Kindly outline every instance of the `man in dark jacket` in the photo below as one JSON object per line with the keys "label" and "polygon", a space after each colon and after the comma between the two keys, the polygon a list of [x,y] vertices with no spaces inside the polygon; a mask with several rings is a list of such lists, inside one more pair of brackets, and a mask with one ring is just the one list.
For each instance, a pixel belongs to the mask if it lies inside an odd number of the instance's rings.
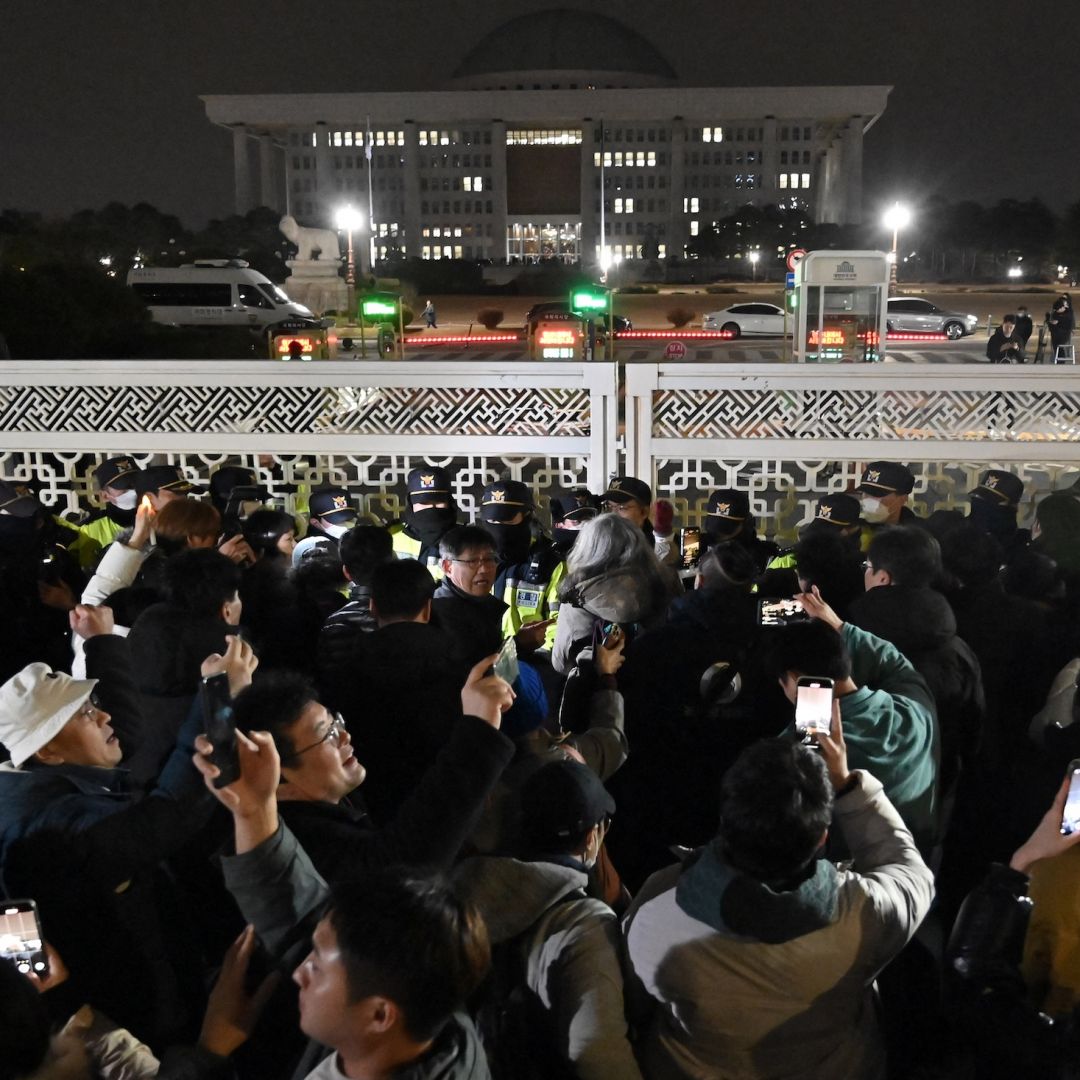
{"label": "man in dark jacket", "polygon": [[[139,801],[121,761],[121,739],[133,748],[145,725],[129,666],[126,640],[109,633],[108,609],[76,608],[75,630],[86,639],[87,670],[102,679],[75,680],[33,663],[0,688],[0,735],[13,760],[0,770],[0,875],[5,893],[37,900],[46,934],[71,971],[72,1001],[88,1001],[159,1050],[167,1043],[190,1037],[190,1024],[201,1008],[201,971],[175,880],[162,874],[161,861],[181,847],[205,823],[212,806],[190,761],[191,747],[202,717],[194,710],[153,791]],[[231,669],[250,680],[251,656],[238,642],[229,653]],[[98,707],[98,689],[109,698],[111,713]]]}
{"label": "man in dark jacket", "polygon": [[504,601],[492,594],[498,563],[495,542],[490,533],[478,526],[464,525],[453,528],[442,537],[439,544],[443,577],[433,597],[432,621],[450,636],[456,660],[464,673],[480,659],[497,651],[503,638],[502,625],[507,606]]}
{"label": "man in dark jacket", "polygon": [[849,622],[895,645],[927,682],[936,702],[941,734],[941,790],[948,793],[957,778],[960,762],[973,760],[978,751],[986,708],[979,661],[968,645],[956,635],[956,619],[946,599],[930,586],[942,574],[939,543],[924,529],[901,527],[879,531],[869,546],[865,571],[866,594],[851,605],[848,615]]}
{"label": "man in dark jacket", "polygon": [[390,820],[450,738],[461,716],[459,665],[454,661],[451,638],[429,621],[435,584],[429,572],[416,560],[406,559],[388,562],[376,568],[371,580],[371,603],[378,628],[355,642],[352,652],[323,670],[320,680],[321,700],[331,709],[340,710],[369,775],[364,787],[364,800],[378,820]]}
{"label": "man in dark jacket", "polygon": [[[366,770],[353,751],[351,739],[340,714],[331,715],[317,699],[312,687],[301,676],[276,671],[237,697],[234,705],[239,729],[269,731],[281,759],[281,782],[277,792],[280,814],[311,857],[320,874],[330,882],[371,867],[395,865],[447,868],[475,825],[487,797],[513,754],[513,744],[493,726],[461,713],[450,736],[431,767],[405,799],[390,825],[375,828],[361,802],[350,797],[365,779]],[[483,679],[483,661],[470,675],[470,684]]]}
{"label": "man in dark jacket", "polygon": [[1003,317],[1002,323],[989,338],[986,349],[986,356],[991,363],[1023,363],[1023,343],[1016,329],[1016,317],[1010,313]]}

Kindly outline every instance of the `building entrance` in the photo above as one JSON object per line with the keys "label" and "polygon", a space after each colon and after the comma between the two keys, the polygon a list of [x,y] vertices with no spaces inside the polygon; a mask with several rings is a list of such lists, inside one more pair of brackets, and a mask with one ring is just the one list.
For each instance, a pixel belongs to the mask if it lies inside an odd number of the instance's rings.
{"label": "building entrance", "polygon": [[536,263],[550,261],[569,263],[579,262],[581,257],[581,221],[546,222],[518,221],[507,225],[507,261],[511,263]]}

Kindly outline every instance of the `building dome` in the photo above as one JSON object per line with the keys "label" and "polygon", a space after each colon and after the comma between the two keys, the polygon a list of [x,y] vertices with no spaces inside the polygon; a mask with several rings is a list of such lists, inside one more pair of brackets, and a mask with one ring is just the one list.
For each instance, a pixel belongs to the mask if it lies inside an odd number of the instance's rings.
{"label": "building dome", "polygon": [[636,32],[610,17],[569,9],[551,9],[514,18],[496,27],[468,52],[452,77],[456,87],[532,89],[538,82],[542,88],[578,86],[646,86],[669,85],[677,79],[674,70],[654,46]]}

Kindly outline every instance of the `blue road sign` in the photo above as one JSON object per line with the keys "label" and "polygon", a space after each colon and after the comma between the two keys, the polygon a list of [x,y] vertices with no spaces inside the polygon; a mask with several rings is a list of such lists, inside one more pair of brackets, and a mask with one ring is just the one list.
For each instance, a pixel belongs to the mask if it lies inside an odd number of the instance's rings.
{"label": "blue road sign", "polygon": [[785,289],[793,289],[795,286],[795,273],[791,271],[786,273],[785,280]]}

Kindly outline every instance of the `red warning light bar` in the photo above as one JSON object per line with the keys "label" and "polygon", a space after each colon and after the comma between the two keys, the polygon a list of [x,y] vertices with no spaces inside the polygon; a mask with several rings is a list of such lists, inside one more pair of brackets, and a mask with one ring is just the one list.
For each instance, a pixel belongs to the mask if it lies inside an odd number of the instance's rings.
{"label": "red warning light bar", "polygon": [[462,335],[421,336],[406,337],[405,344],[409,346],[456,345],[467,345],[474,344],[481,345],[517,342],[521,340],[521,335],[514,333],[506,334]]}

